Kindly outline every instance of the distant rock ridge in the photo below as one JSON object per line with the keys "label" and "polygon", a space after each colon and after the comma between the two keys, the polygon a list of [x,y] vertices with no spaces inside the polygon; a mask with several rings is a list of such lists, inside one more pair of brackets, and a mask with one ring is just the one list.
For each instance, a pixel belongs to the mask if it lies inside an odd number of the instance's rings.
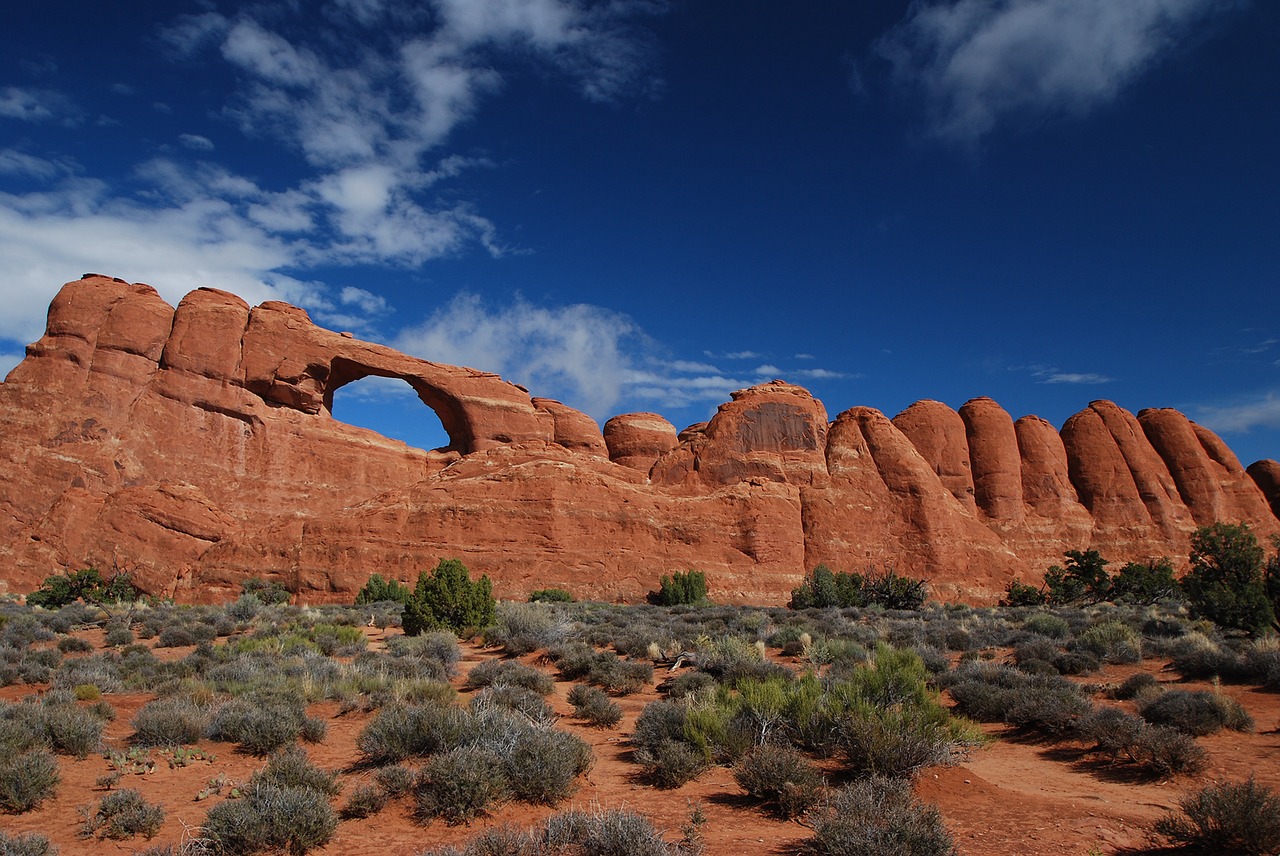
{"label": "distant rock ridge", "polygon": [[[314,326],[305,311],[274,300],[253,308],[227,291],[197,289],[172,308],[149,286],[90,274],[64,287],[51,304],[46,332],[0,387],[0,590],[30,591],[50,572],[90,564],[128,568],[147,591],[193,602],[229,599],[248,575],[281,580],[306,602],[349,600],[372,572],[407,582],[442,557],[456,557],[495,580],[499,595],[515,598],[552,585],[600,599],[639,599],[665,572],[693,568],[706,572],[715,599],[780,604],[814,564],[856,571],[874,565],[928,578],[940,598],[990,603],[1011,579],[1034,580],[1067,549],[1097,549],[1115,563],[1167,556],[1184,566],[1193,529],[1214,521],[1247,522],[1262,539],[1280,533],[1280,463],[1260,460],[1245,470],[1219,437],[1171,409],[1148,409],[1134,415],[1110,402],[1096,400],[1058,429],[1036,416],[1014,419],[990,398],[974,398],[957,411],[937,401],[918,402],[891,419],[871,407],[852,407],[830,420],[823,404],[798,385],[775,381],[736,392],[709,421],[680,431],[656,413],[622,414],[600,427],[585,414],[485,372],[430,362]],[[331,418],[334,391],[367,375],[405,380],[451,438],[445,449],[423,451]]]}

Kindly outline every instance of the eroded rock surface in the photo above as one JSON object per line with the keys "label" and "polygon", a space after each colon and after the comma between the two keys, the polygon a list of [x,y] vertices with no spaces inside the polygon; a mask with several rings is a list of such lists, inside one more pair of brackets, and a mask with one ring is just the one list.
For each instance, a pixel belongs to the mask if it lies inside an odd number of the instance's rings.
{"label": "eroded rock surface", "polygon": [[[442,557],[458,557],[493,578],[505,598],[556,585],[585,597],[635,599],[655,587],[660,574],[693,568],[705,571],[717,599],[780,603],[818,561],[849,571],[883,566],[930,579],[938,596],[990,602],[1011,578],[1034,579],[1066,549],[1097,549],[1114,562],[1164,555],[1183,563],[1193,528],[1218,520],[1248,522],[1262,538],[1280,533],[1280,463],[1262,460],[1246,471],[1217,436],[1173,410],[1144,410],[1137,417],[1109,402],[1093,402],[1059,430],[1035,416],[1013,420],[995,401],[978,397],[956,411],[938,401],[919,402],[891,420],[872,408],[854,406],[830,422],[823,404],[801,387],[778,381],[739,391],[709,420],[679,432],[659,414],[624,414],[604,423],[482,371],[433,363],[314,326],[304,310],[274,301],[252,308],[230,293],[201,288],[172,308],[149,286],[92,275],[65,287],[51,304],[47,331],[0,387],[0,588],[27,592],[54,570],[91,564],[129,568],[145,590],[186,600],[230,599],[247,575],[279,579],[306,601],[349,600],[372,572],[407,582]],[[446,448],[426,452],[331,418],[334,390],[367,376],[403,379],[442,423],[451,440]]]}

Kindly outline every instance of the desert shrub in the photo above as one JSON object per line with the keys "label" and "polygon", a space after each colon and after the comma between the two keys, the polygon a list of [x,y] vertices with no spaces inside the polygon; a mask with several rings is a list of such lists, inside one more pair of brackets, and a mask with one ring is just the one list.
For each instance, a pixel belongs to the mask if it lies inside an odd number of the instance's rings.
{"label": "desert shrub", "polygon": [[1191,737],[1176,729],[1162,726],[1150,726],[1141,732],[1132,752],[1135,759],[1156,776],[1199,773],[1206,766],[1206,753]]}
{"label": "desert shrub", "polygon": [[204,834],[213,853],[228,856],[247,856],[272,849],[285,850],[292,854],[303,854],[326,843],[335,831],[338,820],[326,796],[320,792],[303,788],[284,788],[264,783],[249,786],[241,799],[223,801],[210,810],[203,825]]}
{"label": "desert shrub", "polygon": [[485,631],[485,640],[490,644],[501,645],[508,654],[518,655],[553,646],[563,640],[567,631],[567,623],[559,609],[534,603],[504,602],[496,604],[496,623]]}
{"label": "desert shrub", "polygon": [[389,798],[397,797],[410,792],[413,786],[415,775],[413,770],[399,764],[380,767],[373,772],[374,780],[379,790]]}
{"label": "desert shrub", "polygon": [[91,708],[83,708],[73,703],[42,705],[44,722],[49,741],[56,752],[71,754],[82,759],[99,749],[106,722]]}
{"label": "desert shrub", "polygon": [[1149,694],[1159,689],[1159,682],[1152,674],[1145,672],[1138,672],[1123,681],[1110,692],[1111,697],[1120,700],[1131,700],[1143,695]]}
{"label": "desert shrub", "polygon": [[496,706],[517,712],[531,723],[539,725],[550,725],[559,717],[540,694],[523,687],[511,685],[486,687],[472,698],[471,706],[472,710]]}
{"label": "desert shrub", "polygon": [[1188,634],[1176,642],[1171,653],[1171,665],[1186,679],[1206,679],[1216,676],[1232,680],[1244,670],[1241,658],[1236,652],[1222,649],[1217,643],[1202,634],[1194,632]]}
{"label": "desert shrub", "polygon": [[1222,694],[1205,691],[1191,691],[1174,689],[1152,696],[1139,704],[1139,712],[1147,721],[1157,725],[1166,725],[1192,736],[1202,736],[1214,733],[1224,728],[1237,731],[1253,731],[1254,720],[1238,702]]}
{"label": "desert shrub", "polygon": [[651,684],[653,676],[653,667],[651,663],[633,660],[623,660],[611,652],[596,652],[590,663],[587,674],[588,680],[613,695],[627,695],[638,691]]}
{"label": "desert shrub", "polygon": [[949,856],[955,851],[937,808],[925,805],[914,799],[908,782],[874,776],[838,790],[813,813],[812,852],[829,856],[895,856],[906,853],[918,856]]}
{"label": "desert shrub", "polygon": [[132,721],[134,729],[133,741],[140,746],[166,746],[187,745],[195,743],[203,736],[210,723],[211,713],[207,706],[185,697],[170,697],[153,700],[140,708]]}
{"label": "desert shrub", "polygon": [[676,699],[699,695],[716,686],[717,682],[712,676],[699,670],[689,670],[666,682],[662,687],[670,698]]}
{"label": "desert shrub", "polygon": [[577,777],[590,769],[593,759],[589,745],[576,736],[548,728],[535,728],[527,731],[504,757],[505,771],[511,792],[517,799],[534,804],[555,805],[572,795]]}
{"label": "desert shrub", "polygon": [[621,720],[622,711],[619,705],[611,701],[603,691],[595,687],[577,684],[568,692],[568,701],[574,708],[575,715],[595,727],[613,727]]}
{"label": "desert shrub", "polygon": [[249,577],[242,581],[241,586],[242,595],[250,595],[256,598],[261,604],[269,606],[287,604],[293,594],[280,582],[275,580],[267,580],[256,577]]}
{"label": "desert shrub", "polygon": [[64,654],[73,653],[83,653],[93,651],[93,645],[86,640],[82,638],[71,636],[64,636],[58,640],[57,646],[58,650]]}
{"label": "desert shrub", "polygon": [[339,790],[336,773],[323,770],[312,764],[304,750],[296,746],[290,746],[273,755],[264,767],[254,773],[250,781],[250,785],[269,785],[281,788],[308,789],[327,796],[336,795]]}
{"label": "desert shrub", "polygon": [[344,819],[367,818],[382,810],[386,804],[388,796],[384,791],[372,785],[366,784],[360,784],[353,789],[339,813],[340,817]]}
{"label": "desert shrub", "polygon": [[380,574],[372,574],[357,594],[354,602],[356,606],[385,602],[407,603],[412,594],[411,589],[395,580],[385,580]]}
{"label": "desert shrub", "polygon": [[1135,663],[1140,661],[1142,657],[1141,639],[1135,631],[1127,625],[1118,621],[1104,621],[1089,628],[1076,638],[1075,645],[1079,650],[1087,651],[1109,663]]}
{"label": "desert shrub", "polygon": [[517,661],[489,660],[476,665],[468,675],[466,682],[467,688],[476,688],[492,686],[514,686],[523,687],[544,696],[548,695],[554,690],[554,684],[550,678],[538,670]]}
{"label": "desert shrub", "polygon": [[705,754],[692,747],[686,741],[668,740],[649,748],[637,752],[637,759],[644,768],[648,778],[658,788],[676,788],[694,779],[709,767],[709,762]]}
{"label": "desert shrub", "polygon": [[1103,706],[1094,709],[1081,720],[1078,730],[1079,739],[1094,742],[1092,751],[1104,754],[1113,760],[1122,754],[1133,756],[1133,750],[1143,732],[1148,726],[1144,720],[1117,707]]}
{"label": "desert shrub", "polygon": [[387,640],[387,647],[390,654],[396,659],[408,659],[429,666],[431,675],[440,679],[447,679],[455,673],[457,664],[462,656],[456,635],[450,632],[426,632],[415,636],[397,636]]}
{"label": "desert shrub", "polygon": [[0,829],[0,853],[4,856],[57,856],[58,848],[45,836],[34,833],[23,834],[11,836]]}
{"label": "desert shrub", "polygon": [[[303,699],[272,694],[252,694],[248,697],[232,699],[221,706],[213,713],[207,733],[211,739],[233,742],[242,750],[255,755],[267,755],[295,741],[302,735],[307,723]],[[317,729],[312,726],[308,728],[313,737]]]}
{"label": "desert shrub", "polygon": [[1257,854],[1261,856],[1280,854],[1280,797],[1268,787],[1257,784],[1252,777],[1245,782],[1210,785],[1180,801],[1181,815],[1169,814],[1157,821],[1155,828],[1157,832],[1177,842],[1203,848],[1206,852]]}
{"label": "desert shrub", "polygon": [[950,676],[949,691],[956,702],[958,711],[980,721],[1001,721],[1021,727],[1057,734],[1067,733],[1078,719],[1089,712],[1091,706],[1077,685],[1059,676],[1031,675],[1003,666],[976,666],[958,670]]}
{"label": "desert shrub", "polygon": [[1256,632],[1268,626],[1274,618],[1263,572],[1263,550],[1246,524],[1216,523],[1196,530],[1191,539],[1190,570],[1181,581],[1181,586],[1193,611],[1221,626]]}
{"label": "desert shrub", "polygon": [[194,633],[190,628],[179,625],[171,625],[163,628],[158,635],[156,646],[161,648],[189,646],[197,644],[197,639]]}
{"label": "desert shrub", "polygon": [[111,793],[101,799],[95,810],[87,814],[79,834],[85,838],[96,835],[100,838],[122,839],[141,834],[149,840],[159,831],[165,817],[163,805],[147,803],[136,789],[122,789]]}
{"label": "desert shrub", "polygon": [[376,764],[396,763],[414,757],[421,757],[453,748],[473,739],[476,733],[476,724],[468,713],[456,707],[444,705],[425,705],[419,706],[393,705],[379,711],[357,737],[357,747],[368,762]]}
{"label": "desert shrub", "polygon": [[750,751],[738,761],[733,770],[734,779],[751,797],[773,803],[781,816],[788,819],[799,816],[815,804],[822,795],[823,780],[821,774],[803,754],[788,746],[764,745]]}
{"label": "desert shrub", "polygon": [[893,777],[910,776],[927,766],[950,763],[956,753],[966,742],[948,725],[945,713],[938,709],[929,710],[914,706],[887,709],[865,706],[841,720],[838,730],[838,739],[852,770],[859,774],[875,774]]}
{"label": "desert shrub", "polygon": [[511,792],[502,757],[492,750],[473,746],[466,746],[440,753],[429,758],[421,770],[414,786],[418,817],[425,821],[440,817],[451,825],[467,822],[491,809],[508,798]]}
{"label": "desert shrub", "polygon": [[547,656],[555,665],[560,677],[564,680],[572,681],[586,678],[590,671],[593,660],[597,652],[589,645],[583,642],[574,641],[561,644],[553,647],[547,652]]}
{"label": "desert shrub", "polygon": [[659,591],[650,595],[651,602],[661,606],[696,605],[708,603],[706,575],[700,571],[690,570],[686,572],[676,572],[670,576],[664,575],[660,578],[660,586]]}
{"label": "desert shrub", "polygon": [[483,576],[477,581],[472,581],[465,566],[458,559],[442,559],[431,573],[421,572],[412,595],[405,603],[402,624],[406,635],[415,636],[429,630],[448,629],[460,634],[485,628],[495,622],[496,604],[492,594],[492,584],[487,576]]}
{"label": "desert shrub", "polygon": [[15,813],[25,812],[40,805],[45,799],[51,797],[60,779],[57,762],[48,750],[35,747],[14,754],[0,757],[0,809]]}
{"label": "desert shrub", "polygon": [[120,647],[131,644],[134,640],[132,629],[127,621],[116,621],[108,624],[104,639],[104,644],[109,647]]}
{"label": "desert shrub", "polygon": [[592,811],[573,810],[553,815],[543,824],[540,837],[551,854],[558,856],[673,856],[681,851],[666,843],[650,821],[641,815],[626,809],[596,809]]}
{"label": "desert shrub", "polygon": [[572,594],[566,590],[561,588],[546,588],[531,592],[527,600],[532,603],[572,603],[577,601]]}

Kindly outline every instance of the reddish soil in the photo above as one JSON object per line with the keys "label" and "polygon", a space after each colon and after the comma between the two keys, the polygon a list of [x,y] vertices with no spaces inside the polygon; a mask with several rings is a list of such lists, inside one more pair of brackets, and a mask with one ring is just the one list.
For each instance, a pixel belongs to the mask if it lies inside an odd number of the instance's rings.
{"label": "reddish soil", "polygon": [[[1227,685],[1220,689],[1242,703],[1258,722],[1255,734],[1224,732],[1199,740],[1210,755],[1209,769],[1201,776],[1160,781],[1136,778],[1125,764],[1101,764],[1082,754],[1080,746],[1024,740],[1001,726],[987,727],[992,743],[977,750],[960,766],[926,770],[916,787],[921,798],[938,805],[962,855],[1136,853],[1151,847],[1150,826],[1183,796],[1211,781],[1240,780],[1253,773],[1259,782],[1280,790],[1280,694]],[[746,799],[727,768],[714,768],[680,789],[659,791],[641,781],[626,740],[643,707],[660,696],[655,687],[617,700],[625,714],[617,727],[605,730],[586,727],[575,720],[565,698],[572,684],[557,682],[550,703],[563,717],[558,725],[590,742],[597,758],[573,799],[557,808],[624,806],[648,815],[670,840],[678,839],[696,804],[708,819],[702,830],[707,855],[794,854],[810,832],[802,823],[779,821]],[[487,825],[532,826],[553,810],[514,802],[469,827],[450,827],[438,821],[423,827],[412,819],[410,801],[401,799],[369,819],[343,821],[329,845],[311,852],[328,856],[378,856],[415,852],[432,845],[463,842]],[[217,775],[243,783],[263,761],[207,740],[198,746],[216,757],[171,769],[163,752],[152,751],[156,764],[150,772],[126,774],[117,787],[136,787],[148,801],[164,803],[166,822],[153,843],[176,842],[199,826],[209,808],[225,796],[195,799]],[[105,793],[94,785],[111,767],[99,754],[80,760],[59,755],[62,780],[55,797],[30,813],[0,816],[0,825],[9,833],[39,832],[54,840],[63,854],[132,853],[148,846],[141,838],[117,842],[79,839],[80,806],[89,807]],[[336,702],[315,704],[310,712],[329,721],[325,742],[306,747],[314,763],[339,771],[344,792],[335,806],[368,774],[357,770],[356,737],[373,714],[339,714]],[[151,697],[145,694],[106,695],[118,714],[105,733],[108,748],[126,748],[132,715]],[[1154,660],[1137,667],[1111,667],[1087,679],[1091,683],[1115,682],[1142,668],[1164,681],[1178,677]],[[460,688],[470,667],[500,654],[467,643],[455,686]],[[0,689],[0,698],[15,700],[45,687],[15,686]],[[165,658],[185,656],[189,649],[157,649]],[[381,634],[371,630],[373,647],[381,645]],[[1207,688],[1204,683],[1185,683],[1186,688]]]}

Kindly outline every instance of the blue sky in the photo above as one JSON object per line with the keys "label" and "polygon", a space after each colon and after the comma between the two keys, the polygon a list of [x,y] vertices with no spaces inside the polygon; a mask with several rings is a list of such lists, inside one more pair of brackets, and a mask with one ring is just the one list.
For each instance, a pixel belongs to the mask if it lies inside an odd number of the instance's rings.
{"label": "blue sky", "polygon": [[[153,284],[172,302],[201,284],[306,306],[317,322],[432,359],[488,369],[596,416],[653,409],[680,427],[707,418],[732,390],[777,377],[808,386],[835,413],[863,403],[894,414],[921,397],[953,405],[988,394],[1017,416],[1035,412],[1057,424],[1095,398],[1129,407],[1173,406],[1222,433],[1245,464],[1280,452],[1280,3],[1218,0],[925,0],[914,2],[715,0],[353,0],[261,2],[45,0],[0,10],[0,372],[16,363],[60,284],[90,270]],[[441,441],[438,421],[397,385],[362,384],[340,392],[336,415],[425,446]]]}

